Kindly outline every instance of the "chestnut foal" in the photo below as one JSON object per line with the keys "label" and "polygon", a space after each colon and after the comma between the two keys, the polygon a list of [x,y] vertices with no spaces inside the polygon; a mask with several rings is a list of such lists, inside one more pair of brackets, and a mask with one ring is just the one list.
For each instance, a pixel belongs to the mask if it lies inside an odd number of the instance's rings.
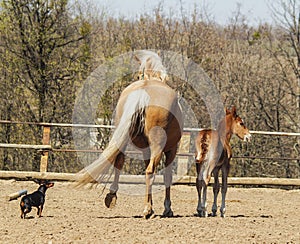
{"label": "chestnut foal", "polygon": [[220,209],[221,217],[225,217],[225,201],[227,189],[227,181],[230,165],[230,160],[232,156],[232,151],[229,143],[233,133],[241,139],[245,141],[250,141],[251,136],[248,129],[244,124],[243,120],[237,115],[235,106],[230,110],[226,109],[226,116],[221,121],[217,129],[218,130],[208,129],[201,130],[195,140],[196,150],[196,167],[197,173],[196,186],[198,194],[198,204],[197,208],[198,216],[203,217],[208,217],[207,208],[207,189],[212,173],[214,177],[214,187],[213,185],[214,200],[212,208],[212,216],[216,216],[217,208],[217,197],[219,192],[220,186],[218,175],[220,170],[222,170],[222,203]]}

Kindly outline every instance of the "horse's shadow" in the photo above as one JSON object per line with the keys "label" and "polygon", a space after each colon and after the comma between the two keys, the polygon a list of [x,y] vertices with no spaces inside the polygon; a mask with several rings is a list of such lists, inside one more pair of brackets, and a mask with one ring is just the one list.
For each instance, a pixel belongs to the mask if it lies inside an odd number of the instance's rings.
{"label": "horse's shadow", "polygon": [[[199,217],[198,214],[184,215],[177,215],[179,214],[170,217],[168,217],[161,215],[155,215],[150,219],[159,219],[186,218],[201,218],[203,217]],[[123,216],[117,215],[119,216],[99,216],[96,218],[103,219],[133,219],[131,218],[138,219],[144,219],[144,216],[140,215],[128,216]],[[274,216],[268,215],[251,216],[249,215],[240,214],[236,215],[233,215],[227,216],[223,219],[230,218],[271,218]],[[208,218],[222,218],[219,216],[213,216],[211,213],[210,215],[209,213]]]}
{"label": "horse's shadow", "polygon": [[271,218],[274,216],[270,215],[264,215],[254,216],[239,214],[237,215],[232,215],[228,217],[233,218],[254,218],[252,217],[257,218]]}
{"label": "horse's shadow", "polygon": [[[128,216],[123,216],[117,215],[119,216],[99,216],[96,218],[103,219],[133,219],[131,218],[136,219],[144,219],[144,216],[140,215]],[[175,215],[171,217],[167,217],[162,215],[155,215],[148,219],[161,219],[174,218],[178,218],[193,217],[193,215],[186,216],[182,215]]]}

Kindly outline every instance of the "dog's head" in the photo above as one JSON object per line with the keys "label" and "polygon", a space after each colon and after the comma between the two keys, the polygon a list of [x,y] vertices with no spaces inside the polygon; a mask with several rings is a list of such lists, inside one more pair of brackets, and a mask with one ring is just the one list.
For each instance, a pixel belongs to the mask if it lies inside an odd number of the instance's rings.
{"label": "dog's head", "polygon": [[43,185],[47,187],[45,188],[49,188],[54,186],[54,183],[50,181],[43,179],[33,179],[33,181],[41,186]]}

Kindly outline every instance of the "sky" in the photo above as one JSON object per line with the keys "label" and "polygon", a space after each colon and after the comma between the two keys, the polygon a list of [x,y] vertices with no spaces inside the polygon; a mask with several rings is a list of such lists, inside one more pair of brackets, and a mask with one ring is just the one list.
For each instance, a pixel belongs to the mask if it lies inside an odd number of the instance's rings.
{"label": "sky", "polygon": [[168,11],[171,7],[173,13],[180,13],[180,7],[182,3],[184,10],[187,14],[192,12],[194,8],[195,4],[200,8],[205,6],[206,12],[210,14],[210,18],[211,18],[219,24],[224,25],[228,24],[230,18],[237,9],[238,2],[241,6],[241,11],[243,15],[245,15],[248,21],[252,25],[256,25],[262,22],[267,22],[272,23],[271,10],[270,12],[269,6],[270,0],[149,0],[94,0],[107,8],[113,14],[117,16],[122,15],[128,17],[135,17],[142,13],[148,12],[154,8],[158,6],[159,3],[163,3],[163,9]]}

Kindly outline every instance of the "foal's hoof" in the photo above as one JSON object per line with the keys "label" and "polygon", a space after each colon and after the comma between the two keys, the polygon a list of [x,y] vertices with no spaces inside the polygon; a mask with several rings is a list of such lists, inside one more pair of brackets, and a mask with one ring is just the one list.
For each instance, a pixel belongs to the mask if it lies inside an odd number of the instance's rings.
{"label": "foal's hoof", "polygon": [[221,209],[220,208],[221,215],[219,215],[223,218],[225,218],[225,214],[226,210],[225,208]]}
{"label": "foal's hoof", "polygon": [[115,207],[116,203],[117,197],[116,193],[108,193],[105,198],[105,205],[107,208],[111,208]]}
{"label": "foal's hoof", "polygon": [[208,215],[207,211],[201,210],[202,211],[198,211],[198,217],[204,217],[204,218],[208,217]]}

